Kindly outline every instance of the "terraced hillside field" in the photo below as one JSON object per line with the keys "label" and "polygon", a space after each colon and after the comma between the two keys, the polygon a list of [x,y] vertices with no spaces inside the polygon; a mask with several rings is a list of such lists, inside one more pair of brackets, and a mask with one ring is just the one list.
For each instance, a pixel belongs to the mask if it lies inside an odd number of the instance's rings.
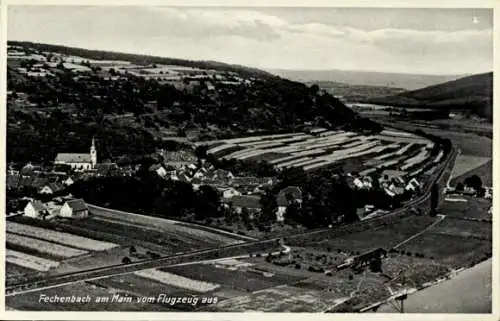
{"label": "terraced hillside field", "polygon": [[388,169],[404,171],[416,176],[434,163],[439,162],[443,156],[441,152],[436,152],[438,147],[431,141],[408,132],[389,130],[385,130],[377,135],[366,136],[353,132],[339,131],[331,131],[324,129],[317,129],[307,133],[297,133],[261,136],[256,136],[203,143],[208,147],[207,153],[222,159],[265,161],[280,169],[291,167],[301,167],[307,171],[313,170],[341,162],[347,163],[354,160],[358,163],[357,169],[365,175],[378,169]]}

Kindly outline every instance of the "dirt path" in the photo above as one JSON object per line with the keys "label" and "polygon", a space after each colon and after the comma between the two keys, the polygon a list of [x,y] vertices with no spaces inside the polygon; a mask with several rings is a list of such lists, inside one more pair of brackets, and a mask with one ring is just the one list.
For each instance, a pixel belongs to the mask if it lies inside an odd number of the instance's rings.
{"label": "dirt path", "polygon": [[414,235],[407,239],[399,243],[392,248],[395,249],[407,243],[423,234],[431,229],[436,225],[445,219],[446,216],[442,214],[438,214],[438,219],[433,223],[427,227],[423,230]]}

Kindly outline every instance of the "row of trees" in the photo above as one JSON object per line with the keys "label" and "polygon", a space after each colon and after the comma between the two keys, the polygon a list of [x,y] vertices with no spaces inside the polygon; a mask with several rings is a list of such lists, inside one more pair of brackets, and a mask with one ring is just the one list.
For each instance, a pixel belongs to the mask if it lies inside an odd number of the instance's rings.
{"label": "row of trees", "polygon": [[209,218],[220,217],[224,214],[220,201],[220,197],[217,191],[210,186],[205,185],[194,191],[192,185],[185,182],[160,179],[157,175],[144,171],[138,171],[139,177],[103,177],[77,181],[70,188],[70,192],[77,197],[81,197],[90,203],[98,204],[127,211],[136,212],[167,218],[188,218],[192,216],[198,220]]}

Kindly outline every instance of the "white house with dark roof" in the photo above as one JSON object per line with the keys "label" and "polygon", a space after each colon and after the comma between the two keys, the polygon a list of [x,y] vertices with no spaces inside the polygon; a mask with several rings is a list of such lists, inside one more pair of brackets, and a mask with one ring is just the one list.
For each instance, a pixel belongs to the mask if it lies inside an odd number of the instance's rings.
{"label": "white house with dark roof", "polygon": [[42,219],[49,215],[49,213],[47,207],[41,202],[37,200],[32,200],[34,201],[31,201],[25,206],[24,211],[24,215],[28,217],[35,218],[40,218]]}
{"label": "white house with dark roof", "polygon": [[97,162],[97,151],[96,151],[94,139],[92,139],[92,143],[89,154],[79,153],[61,153],[57,154],[54,164],[56,165],[60,164],[67,165],[71,166],[72,169],[81,170],[90,170],[94,168]]}
{"label": "white house with dark roof", "polygon": [[71,218],[84,218],[88,217],[89,211],[87,206],[85,202],[81,199],[75,199],[71,200],[68,200],[61,208],[59,214],[60,217]]}

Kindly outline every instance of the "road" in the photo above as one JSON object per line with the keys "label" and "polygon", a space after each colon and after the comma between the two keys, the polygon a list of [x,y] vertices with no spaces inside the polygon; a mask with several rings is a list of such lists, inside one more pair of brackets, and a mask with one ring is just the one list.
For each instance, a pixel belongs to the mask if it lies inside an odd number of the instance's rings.
{"label": "road", "polygon": [[[492,258],[471,268],[458,273],[456,277],[425,289],[408,296],[404,303],[404,308],[406,313],[491,313],[492,305]],[[385,304],[379,308],[377,312],[382,313],[397,313],[399,312],[392,304]]]}

